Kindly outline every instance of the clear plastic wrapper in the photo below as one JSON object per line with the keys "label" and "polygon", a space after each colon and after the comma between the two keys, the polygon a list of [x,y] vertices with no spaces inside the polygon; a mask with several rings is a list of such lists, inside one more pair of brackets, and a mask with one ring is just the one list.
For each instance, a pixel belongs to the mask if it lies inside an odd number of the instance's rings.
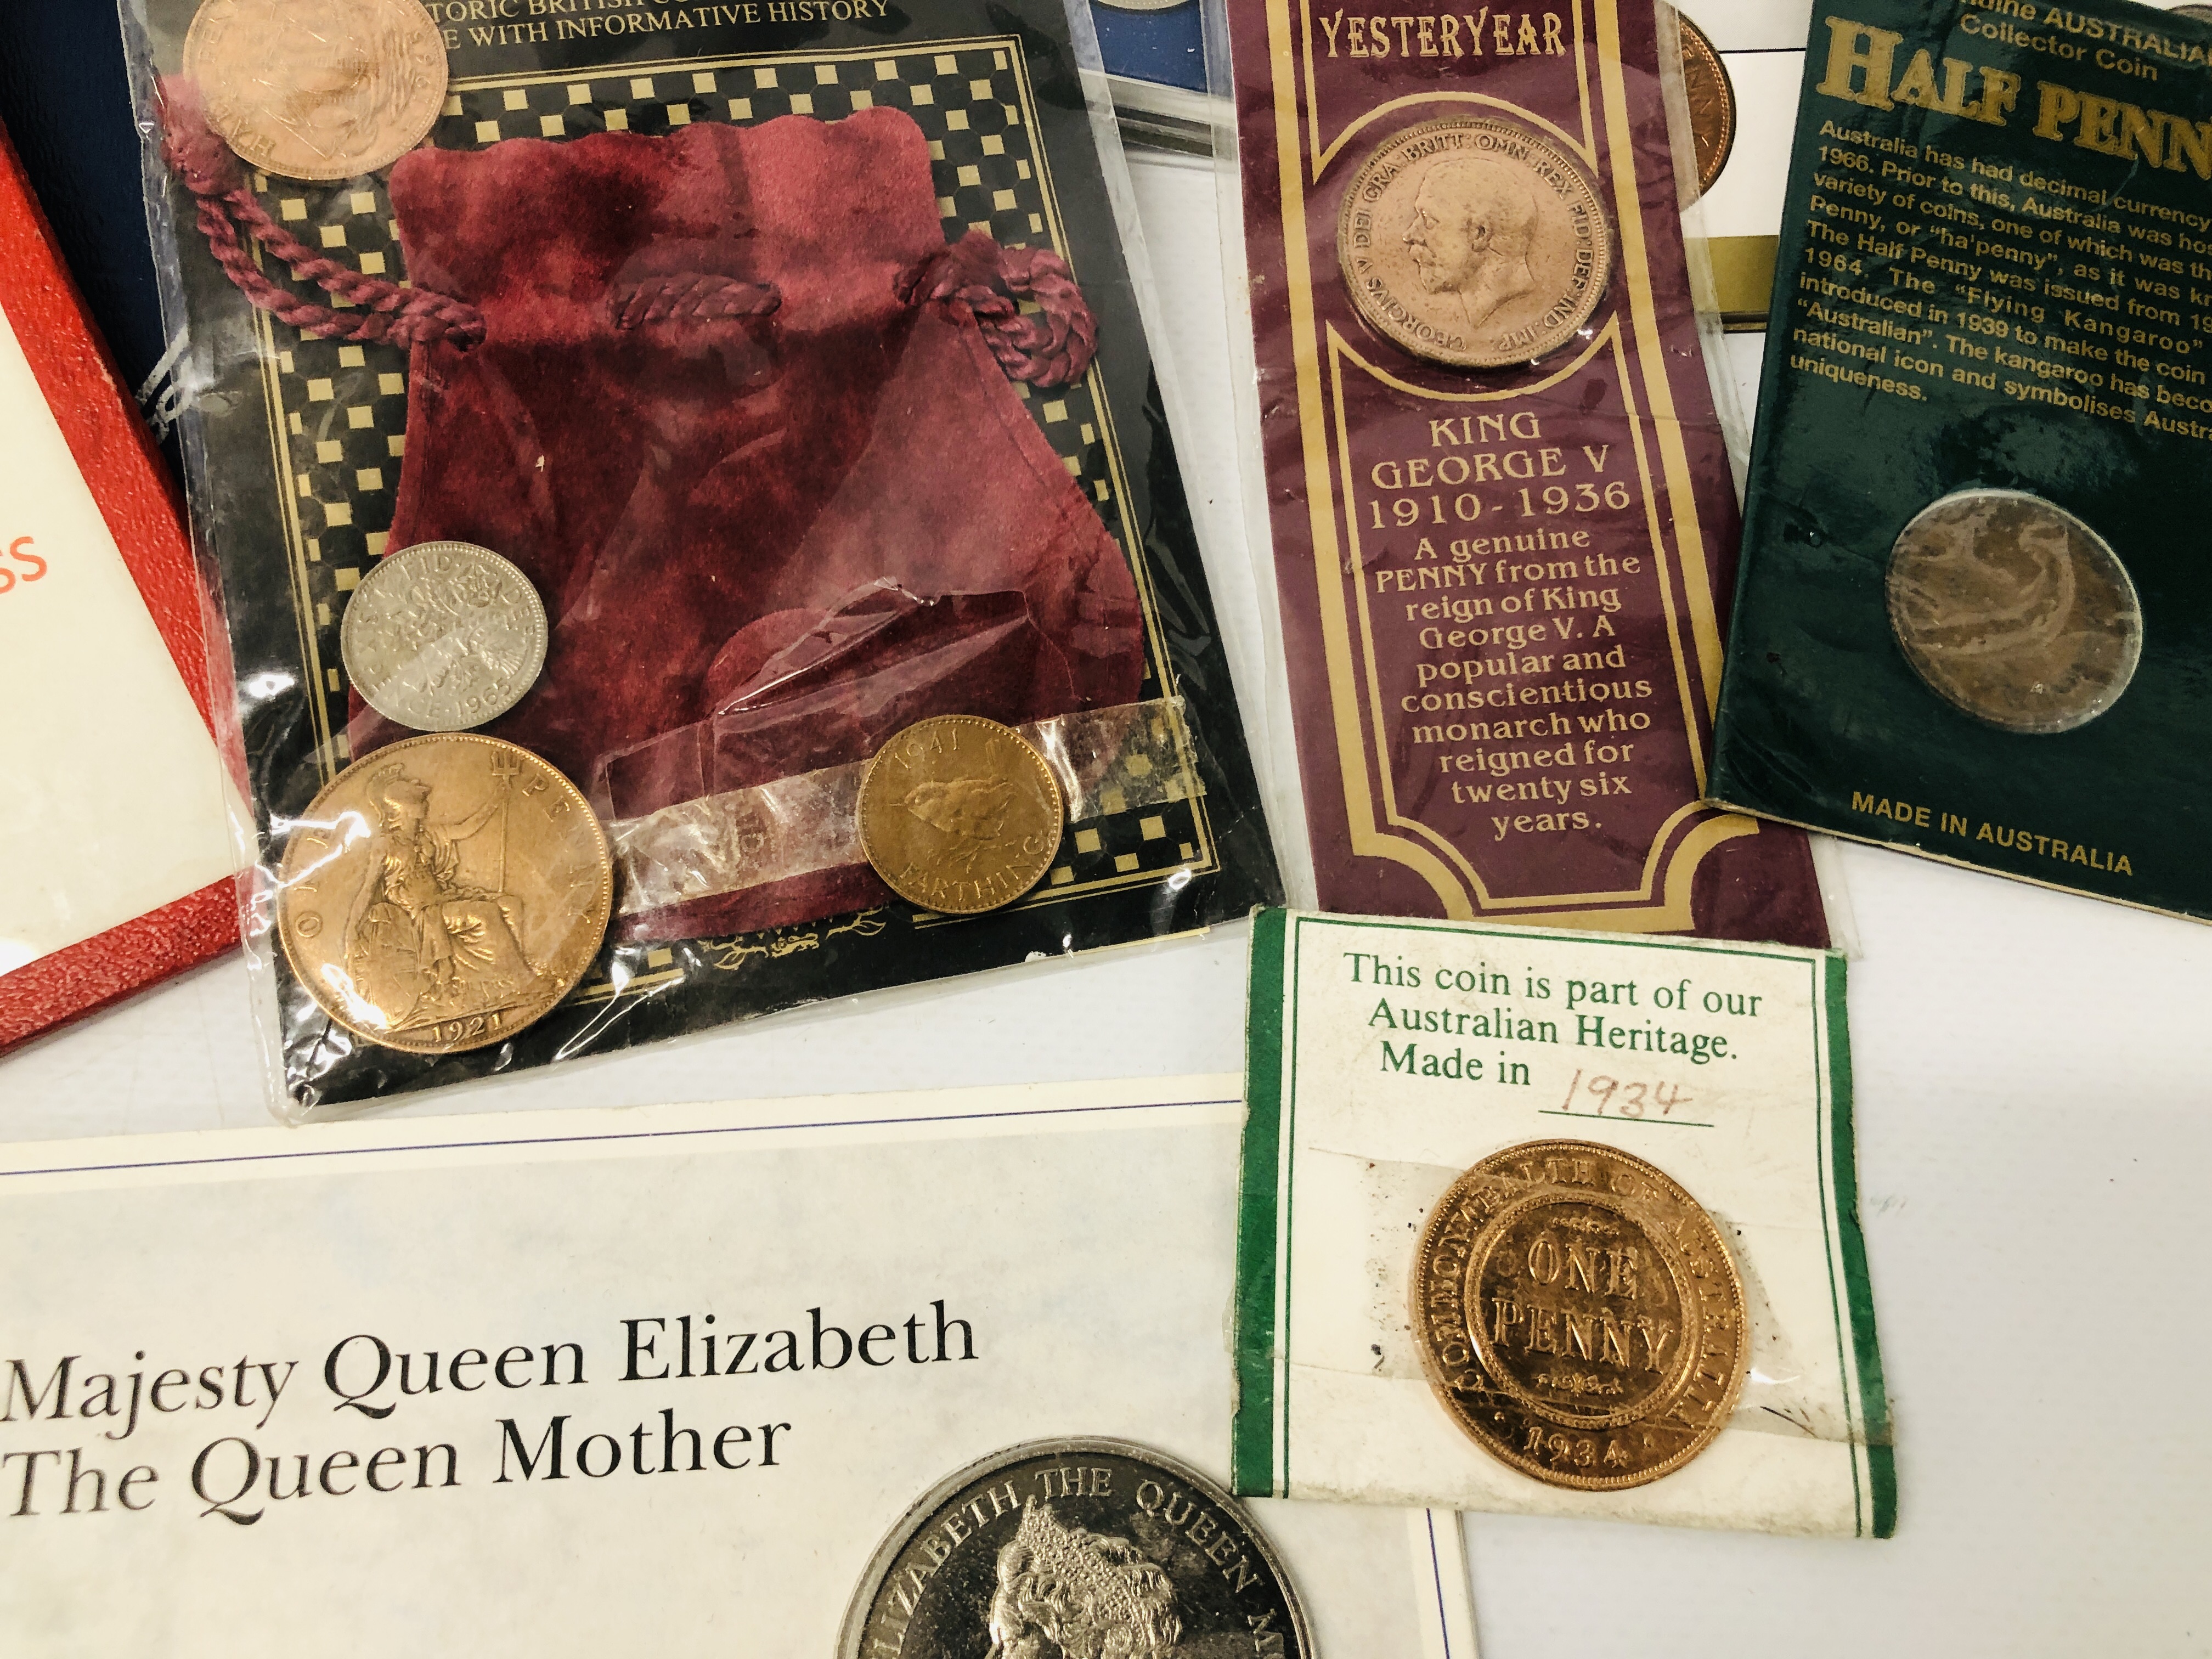
{"label": "clear plastic wrapper", "polygon": [[1234,0],[1212,13],[1237,128],[1223,145],[1223,233],[1234,336],[1251,349],[1253,398],[1238,410],[1256,465],[1246,503],[1261,587],[1276,596],[1288,703],[1298,743],[1316,898],[1330,908],[1825,944],[1828,930],[1807,844],[1701,806],[1739,530],[1735,483],[1745,432],[1709,349],[1718,334],[1683,242],[1695,222],[1696,158],[1675,33],[1641,0],[1561,10],[1403,17],[1333,8],[1307,27],[1267,0]]}
{"label": "clear plastic wrapper", "polygon": [[[432,5],[438,52],[389,0],[124,0],[167,302],[187,331],[185,449],[197,532],[224,628],[216,653],[249,771],[255,849],[243,908],[283,1114],[291,1115],[697,1030],[803,1001],[1202,927],[1273,896],[1277,880],[1143,319],[1148,282],[1087,18],[1045,0],[895,15],[860,0],[752,8],[648,3],[508,23]],[[957,918],[899,900],[870,862],[852,805],[866,763],[902,731],[948,715],[1016,728],[1052,773],[1068,817],[1035,891],[990,914]],[[348,605],[393,553],[447,543],[496,554],[381,602],[377,671],[343,629]],[[988,866],[999,784],[954,777],[912,810]],[[522,591],[543,605],[544,635],[532,638]],[[595,822],[611,878],[589,870]]]}

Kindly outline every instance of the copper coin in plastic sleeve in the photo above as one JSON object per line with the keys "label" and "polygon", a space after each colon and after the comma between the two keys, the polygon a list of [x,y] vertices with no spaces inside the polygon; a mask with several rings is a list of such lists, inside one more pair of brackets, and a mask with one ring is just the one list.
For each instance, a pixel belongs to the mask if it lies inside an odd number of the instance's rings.
{"label": "copper coin in plastic sleeve", "polygon": [[1171,1659],[1171,1656],[1261,1655],[1310,1659],[1312,1649],[1301,1606],[1277,1555],[1241,1506],[1212,1481],[1170,1458],[1127,1443],[1098,1437],[1032,1441],[995,1454],[952,1474],[919,1500],[882,1542],[857,1585],[836,1650],[838,1659]]}
{"label": "copper coin in plastic sleeve", "polygon": [[293,824],[282,863],[276,908],[279,936],[292,968],[317,1004],[341,1027],[380,1045],[420,1054],[459,1053],[506,1042],[550,1011],[580,981],[601,947],[611,914],[614,874],[608,842],[586,799],[551,766],[516,745],[481,735],[443,734],[412,738],[380,750],[340,773]]}
{"label": "copper coin in plastic sleeve", "polygon": [[1433,1210],[1419,1243],[1413,1278],[1413,1322],[1425,1368],[1437,1396],[1469,1438],[1508,1465],[1550,1486],[1613,1491],[1649,1483],[1680,1468],[1711,1443],[1731,1416],[1749,1358],[1744,1296],[1730,1254],[1711,1219],[1688,1192],[1650,1164],[1598,1143],[1551,1139],[1521,1145],[1487,1157],[1460,1176]]}
{"label": "copper coin in plastic sleeve", "polygon": [[1613,257],[1613,234],[1594,180],[1563,146],[1515,122],[1484,116],[1455,116],[1425,122],[1393,135],[1368,156],[1347,186],[1339,218],[1338,250],[1345,281],[1363,318],[1382,335],[1413,355],[1455,367],[1490,368],[1530,362],[1570,343],[1603,298]]}
{"label": "copper coin in plastic sleeve", "polygon": [[542,672],[550,638],[543,601],[522,571],[499,555],[465,542],[441,541],[416,544],[381,558],[352,595],[343,615],[341,647],[347,678],[372,708],[398,724],[424,732],[459,731],[484,725],[516,706]]}
{"label": "copper coin in plastic sleeve", "polygon": [[1681,65],[1700,195],[1712,188],[1727,163],[1736,130],[1736,112],[1732,84],[1722,58],[1708,38],[1688,16],[1677,9]]}
{"label": "copper coin in plastic sleeve", "polygon": [[1013,729],[981,716],[931,717],[905,728],[878,750],[863,777],[856,811],[862,852],[879,877],[901,897],[927,910],[970,915],[994,909],[1021,897],[1046,875],[1062,842],[1064,807],[1059,784],[1042,756]]}
{"label": "copper coin in plastic sleeve", "polygon": [[210,126],[249,165],[280,177],[310,181],[338,181],[381,170],[422,142],[443,109],[449,72],[442,37],[420,0],[205,0],[189,26],[182,69],[201,88]]}
{"label": "copper coin in plastic sleeve", "polygon": [[2076,516],[2033,495],[2008,489],[1968,489],[1939,498],[1913,517],[1893,544],[1886,580],[1892,629],[1910,665],[1930,689],[1969,715],[2012,732],[2042,735],[2075,729],[2106,710],[2125,690],[2140,659],[2143,625],[2138,597],[2128,573],[2104,538]]}

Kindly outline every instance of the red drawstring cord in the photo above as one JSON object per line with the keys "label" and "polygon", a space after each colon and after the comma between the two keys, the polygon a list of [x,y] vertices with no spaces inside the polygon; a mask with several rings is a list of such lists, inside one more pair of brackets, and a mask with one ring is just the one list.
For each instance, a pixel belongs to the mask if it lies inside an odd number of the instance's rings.
{"label": "red drawstring cord", "polygon": [[[483,342],[486,327],[481,312],[462,301],[368,275],[308,248],[283,228],[260,204],[229,148],[207,126],[198,87],[182,77],[165,77],[161,88],[165,158],[198,201],[199,226],[220,265],[252,304],[313,336],[407,346],[441,339],[465,351]],[[998,362],[1010,375],[1045,388],[1080,380],[1096,353],[1097,323],[1064,261],[1048,249],[1005,249],[982,232],[971,231],[959,242],[920,263],[898,285],[902,302],[956,301],[970,310]],[[773,287],[720,277],[684,276],[624,289],[610,297],[617,327],[668,319],[767,315],[777,310],[781,298]],[[241,224],[295,275],[360,308],[352,315],[300,299],[259,270],[237,234]],[[1039,307],[1028,315],[1018,309],[1023,298]]]}
{"label": "red drawstring cord", "polygon": [[[972,313],[996,359],[1010,375],[1048,389],[1079,380],[1097,352],[1097,323],[1066,263],[1048,249],[1004,249],[985,233],[970,230],[961,241],[924,260],[901,280],[898,296],[908,304],[943,300],[963,304]],[[1018,302],[1026,297],[1039,307],[1035,313],[1021,313]]]}
{"label": "red drawstring cord", "polygon": [[[310,249],[285,230],[262,206],[231,149],[208,127],[198,86],[184,77],[165,77],[161,83],[164,158],[198,201],[198,222],[216,261],[253,305],[314,337],[406,346],[441,339],[465,351],[483,342],[486,325],[477,308],[445,295],[374,277]],[[357,313],[343,313],[299,298],[259,270],[237,233],[241,224],[295,276],[361,307]]]}

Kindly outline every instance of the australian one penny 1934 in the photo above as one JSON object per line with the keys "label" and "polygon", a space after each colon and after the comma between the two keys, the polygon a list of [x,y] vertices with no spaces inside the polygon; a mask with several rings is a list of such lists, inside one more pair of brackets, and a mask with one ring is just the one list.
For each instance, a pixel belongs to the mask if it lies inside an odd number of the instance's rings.
{"label": "australian one penny 1934", "polygon": [[274,175],[309,181],[339,180],[379,171],[421,143],[442,112],[449,77],[443,40],[421,0],[205,0],[190,26],[183,53],[183,70],[201,89],[210,125],[249,164]]}
{"label": "australian one penny 1934", "polygon": [[918,1501],[884,1541],[858,1583],[836,1653],[845,1659],[1170,1659],[1170,1656],[1273,1656],[1275,1659],[1311,1659],[1312,1650],[1297,1598],[1273,1549],[1239,1504],[1203,1476],[1164,1456],[1119,1440],[1068,1437],[1011,1447],[951,1475]]}
{"label": "australian one penny 1934", "polygon": [[1366,158],[1347,186],[1340,215],[1337,248],[1345,280],[1362,317],[1382,335],[1413,355],[1455,367],[1491,368],[1527,363],[1547,356],[1575,337],[1602,299],[1613,257],[1613,235],[1594,181],[1563,147],[1515,122],[1482,116],[1455,116],[1422,123],[1392,136]]}
{"label": "australian one penny 1934", "polygon": [[858,805],[859,835],[864,854],[877,873],[901,898],[926,909],[958,915],[986,912],[1020,898],[1046,874],[1062,842],[1064,808],[1059,785],[1041,755],[1010,727],[979,716],[957,715],[926,719],[902,730],[877,751],[863,778]]}
{"label": "australian one penny 1934", "polygon": [[1743,1293],[1730,1254],[1711,1218],[1688,1192],[1649,1163],[1594,1142],[1553,1140],[1524,1144],[1487,1157],[1459,1177],[1434,1209],[1419,1241],[1413,1279],[1413,1318],[1425,1369],[1439,1399],[1471,1439],[1512,1468],[1552,1486],[1613,1491],[1648,1483],[1679,1469],[1711,1443],[1732,1414],[1749,1355]]}
{"label": "australian one penny 1934", "polygon": [[283,859],[276,907],[279,936],[289,963],[313,999],[342,1028],[384,1047],[432,1055],[481,1048],[508,1040],[551,1010],[580,980],[601,947],[610,920],[614,887],[609,843],[586,799],[557,771],[519,746],[480,735],[449,734],[413,738],[377,750],[338,775],[293,825]]}

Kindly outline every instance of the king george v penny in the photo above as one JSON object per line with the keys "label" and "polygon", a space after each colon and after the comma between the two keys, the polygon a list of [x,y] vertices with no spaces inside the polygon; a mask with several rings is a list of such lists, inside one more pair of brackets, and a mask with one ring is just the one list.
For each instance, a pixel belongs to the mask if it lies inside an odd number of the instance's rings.
{"label": "king george v penny", "polygon": [[979,716],[955,715],[926,719],[902,730],[877,751],[862,779],[857,811],[861,850],[878,874],[901,897],[924,909],[954,915],[978,914],[1001,907],[1027,893],[1048,872],[1062,841],[1064,808],[1059,784],[1042,756],[1013,729]]}
{"label": "king george v penny", "polygon": [[1458,1177],[1432,1212],[1419,1240],[1413,1279],[1413,1319],[1425,1366],[1439,1401],[1473,1441],[1510,1466],[1549,1486],[1614,1491],[1648,1483],[1680,1468],[1713,1441],[1732,1413],[1749,1355],[1743,1292],[1728,1249],[1710,1217],[1686,1191],[1649,1163],[1596,1143],[1558,1139],[1525,1144],[1491,1155]]}
{"label": "king george v penny", "polygon": [[1310,1659],[1313,1650],[1300,1603],[1275,1553],[1241,1506],[1206,1478],[1165,1456],[1115,1439],[1067,1438],[1018,1444],[956,1472],[921,1498],[884,1540],[857,1584],[836,1651],[839,1659],[1173,1659],[1173,1656],[1260,1655]]}
{"label": "king george v penny", "polygon": [[448,73],[443,40],[420,0],[205,0],[189,28],[183,54],[183,72],[200,87],[209,125],[249,165],[281,177],[311,181],[337,181],[381,170],[422,142],[447,100]]}
{"label": "king george v penny", "polygon": [[550,638],[544,604],[525,574],[501,556],[465,542],[421,543],[381,558],[356,591],[346,606],[341,629],[341,648],[348,678],[367,702],[386,719],[421,732],[459,731],[484,725],[511,709],[527,693],[543,669]]}
{"label": "king george v penny", "polygon": [[1377,331],[1411,354],[1453,367],[1488,368],[1532,362],[1573,340],[1602,299],[1613,257],[1613,234],[1594,181],[1564,147],[1516,123],[1489,117],[1454,117],[1425,122],[1395,134],[1369,155],[1349,183],[1339,216],[1338,250],[1344,278],[1361,316]]}
{"label": "king george v penny", "polygon": [[1736,131],[1735,100],[1726,67],[1709,39],[1687,15],[1676,9],[1681,64],[1700,196],[1713,187],[1727,162]]}
{"label": "king george v penny", "polygon": [[282,862],[276,909],[279,936],[289,963],[315,1002],[341,1027],[385,1048],[440,1055],[487,1047],[509,1039],[550,1011],[580,980],[601,947],[612,911],[613,872],[609,844],[586,799],[551,766],[516,745],[476,734],[441,734],[404,739],[359,760],[328,784],[292,827]]}
{"label": "king george v penny", "polygon": [[2106,710],[2125,690],[2140,659],[2143,626],[2138,597],[2127,571],[2103,538],[2076,516],[2033,495],[2007,489],[1968,489],[1939,498],[1910,520],[1893,546],[1887,574],[1887,605],[1893,632],[1908,664],[1930,689],[1969,715],[2009,732],[2041,735],[2075,729]]}

